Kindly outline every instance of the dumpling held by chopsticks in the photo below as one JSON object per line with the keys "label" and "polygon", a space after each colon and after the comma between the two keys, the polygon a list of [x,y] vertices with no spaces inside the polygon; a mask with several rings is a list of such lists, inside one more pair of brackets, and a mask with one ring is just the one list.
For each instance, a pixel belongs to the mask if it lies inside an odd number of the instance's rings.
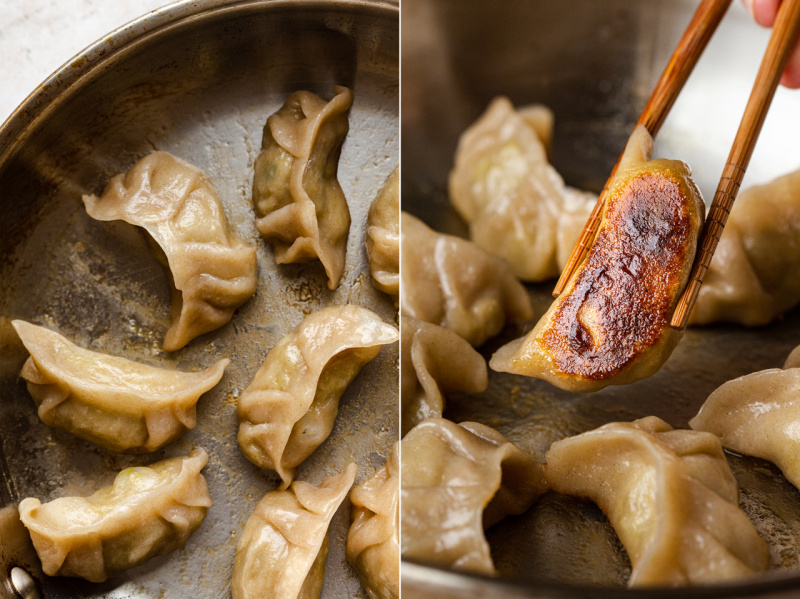
{"label": "dumpling held by chopsticks", "polygon": [[683,333],[670,327],[669,320],[688,280],[704,218],[705,209],[701,194],[691,179],[689,167],[679,160],[649,160],[654,142],[645,128],[640,126],[634,131],[623,154],[616,174],[609,184],[600,225],[586,259],[574,272],[565,289],[539,321],[531,333],[500,348],[489,363],[492,369],[545,379],[558,387],[573,391],[595,391],[612,384],[626,384],[651,376],[665,363]]}

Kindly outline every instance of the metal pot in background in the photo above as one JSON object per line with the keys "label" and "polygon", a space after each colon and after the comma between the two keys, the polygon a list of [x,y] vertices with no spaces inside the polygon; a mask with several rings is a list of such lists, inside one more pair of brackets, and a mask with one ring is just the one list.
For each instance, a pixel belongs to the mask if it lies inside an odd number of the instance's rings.
{"label": "metal pot in background", "polygon": [[[278,484],[277,476],[261,472],[244,458],[237,445],[236,397],[246,388],[270,348],[308,314],[326,305],[356,303],[375,311],[387,322],[396,321],[393,300],[373,289],[365,262],[364,235],[368,205],[399,160],[399,6],[394,0],[188,0],[165,7],[111,33],[53,75],[0,128],[0,395],[0,598],[16,597],[13,585],[29,587],[12,568],[28,570],[45,598],[227,597],[237,537],[257,502]],[[170,295],[166,273],[148,250],[144,237],[127,224],[94,222],[83,209],[81,193],[101,193],[108,180],[154,149],[167,150],[205,170],[218,189],[232,227],[258,247],[259,284],[255,296],[239,309],[230,323],[170,355],[163,352],[160,344],[169,321]],[[43,424],[18,372],[27,354],[8,323],[13,317],[51,326],[81,346],[158,365],[198,370],[225,355],[233,360],[221,382],[198,402],[198,427],[164,450],[145,456],[126,456],[109,452]],[[87,495],[110,483],[119,470],[187,452],[195,445],[206,448],[211,459],[205,470],[214,504],[203,524],[184,548],[99,584],[42,576],[13,506],[29,495],[47,501],[61,495]],[[320,264],[276,266],[270,249],[257,234],[250,195],[253,163],[260,150],[264,123],[290,93],[303,88],[331,98],[334,83],[353,87],[355,97],[339,168],[339,180],[348,199],[352,219],[343,284],[330,292]],[[353,460],[359,466],[358,482],[371,475],[387,458],[398,433],[397,345],[385,348],[345,392],[331,437],[301,466],[298,478],[317,484]],[[347,504],[333,521],[323,597],[367,597],[355,573],[345,560],[344,543],[350,522]]]}
{"label": "metal pot in background", "polygon": [[[556,113],[551,161],[569,185],[598,192],[602,188],[656,82],[698,3],[690,0],[506,0],[497,3],[474,0],[402,0],[402,206],[441,231],[463,235],[468,231],[447,200],[447,180],[459,136],[485,109],[492,97],[506,94],[516,106],[542,102]],[[793,597],[800,593],[800,494],[772,465],[759,460],[730,455],[729,460],[741,487],[741,504],[770,545],[775,571],[746,584],[699,589],[631,591],[623,589],[631,565],[604,515],[592,503],[548,493],[525,515],[508,519],[486,531],[500,579],[447,572],[418,564],[403,563],[403,595],[405,599],[489,597],[509,598],[722,597]],[[472,420],[491,425],[541,461],[551,442],[611,422],[655,415],[683,429],[712,390],[727,380],[761,369],[779,367],[793,347],[800,344],[800,310],[793,310],[782,321],[759,329],[719,326],[690,329],[664,367],[651,379],[586,395],[567,393],[539,380],[490,372],[489,390],[481,394],[450,396],[445,416],[455,422]],[[755,25],[738,2],[734,2],[657,137],[655,155],[688,161],[706,200],[710,204],[770,34]],[[779,88],[743,185],[763,183],[800,167],[800,92]],[[529,287],[537,318],[552,301],[553,282]],[[526,329],[511,327],[480,350],[487,356]]]}

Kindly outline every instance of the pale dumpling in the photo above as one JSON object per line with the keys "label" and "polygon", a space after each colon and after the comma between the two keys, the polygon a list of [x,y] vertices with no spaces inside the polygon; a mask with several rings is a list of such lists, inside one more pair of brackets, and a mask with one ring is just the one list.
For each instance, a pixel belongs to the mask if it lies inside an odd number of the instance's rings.
{"label": "pale dumpling", "polygon": [[351,221],[347,202],[337,178],[338,164],[342,146],[349,129],[348,117],[354,94],[346,87],[334,86],[335,97],[328,101],[308,91],[297,91],[290,96],[279,110],[268,118],[263,131],[262,151],[256,159],[253,186],[253,201],[257,215],[256,226],[267,242],[273,245],[275,261],[279,264],[303,263],[319,259],[327,273],[329,289],[337,289],[344,270],[347,240]]}
{"label": "pale dumpling", "polygon": [[202,524],[208,508],[212,505],[206,482],[201,472],[209,460],[203,449],[194,449],[188,457],[167,459],[145,467],[133,467],[119,472],[113,484],[87,497],[63,497],[44,504],[33,498],[23,499],[19,506],[21,519],[29,532],[45,573],[51,576],[67,576],[83,578],[92,582],[101,582],[126,569],[139,565],[152,558],[183,547],[189,536]]}
{"label": "pale dumpling", "polygon": [[630,423],[618,422],[554,443],[546,454],[545,478],[554,491],[592,500],[604,511],[629,555],[633,567],[628,586],[680,586],[718,583],[742,579],[767,569],[770,560],[768,548],[738,504],[738,486],[724,455],[719,439],[708,433],[674,429],[659,418],[651,416]]}
{"label": "pale dumpling", "polygon": [[328,548],[328,529],[331,520],[353,484],[356,472],[356,464],[349,464],[342,474],[326,479],[317,487],[303,481],[295,481],[288,489],[273,491],[266,494],[247,521],[237,544],[231,583],[232,599],[318,599],[322,588]]}
{"label": "pale dumpling", "polygon": [[375,287],[381,291],[397,298],[399,294],[399,279],[400,241],[399,220],[400,216],[399,197],[399,169],[395,168],[384,184],[369,208],[366,232],[366,248],[371,276]]}
{"label": "pale dumpling", "polygon": [[690,317],[690,324],[705,324],[715,322],[734,322],[750,326],[767,324],[800,302],[800,232],[800,169],[766,184],[749,188],[738,194]]}
{"label": "pale dumpling", "polygon": [[471,239],[484,250],[507,261],[517,277],[524,281],[538,282],[557,277],[564,267],[597,200],[596,195],[567,187],[561,177],[548,162],[546,147],[551,135],[553,119],[552,112],[544,106],[536,105],[515,110],[508,98],[498,96],[491,103],[484,114],[461,135],[455,157],[455,165],[449,176],[449,191],[452,204],[469,225]]}
{"label": "pale dumpling", "polygon": [[405,436],[401,443],[401,550],[403,557],[452,569],[487,574],[495,573],[488,543],[483,531],[509,515],[524,513],[546,489],[542,467],[497,431],[479,423],[465,422],[458,425],[444,419],[434,418],[420,423]]}
{"label": "pale dumpling", "polygon": [[800,362],[797,348],[782,369],[770,369],[749,374],[727,382],[714,391],[705,402],[698,413],[689,423],[693,429],[712,433],[720,438],[724,447],[738,453],[758,457],[775,463],[791,483],[800,489]]}
{"label": "pale dumpling", "polygon": [[230,321],[235,310],[254,294],[257,281],[256,251],[254,246],[246,242],[230,229],[218,193],[204,172],[167,152],[157,151],[140,160],[127,173],[118,175],[112,179],[101,197],[86,194],[83,199],[88,215],[100,221],[121,220],[143,228],[158,246],[157,257],[168,268],[172,290],[172,322],[163,342],[164,350],[176,351],[198,336],[218,328]]}
{"label": "pale dumpling", "polygon": [[643,126],[638,126],[629,140],[614,179],[610,182],[599,228],[589,253],[570,278],[564,291],[553,303],[529,334],[500,348],[489,363],[493,370],[541,378],[565,390],[589,392],[614,384],[625,384],[652,376],[668,358],[684,333],[671,327],[670,320],[689,277],[703,223],[705,206],[699,191],[691,179],[688,166],[682,162],[664,159],[650,160],[653,145],[652,138]]}
{"label": "pale dumpling", "polygon": [[352,523],[347,536],[346,551],[347,560],[357,572],[370,599],[398,599],[400,595],[399,503],[400,467],[398,442],[394,446],[388,460],[373,476],[353,488],[350,498],[352,504],[351,517]]}
{"label": "pale dumpling", "polygon": [[201,395],[219,383],[230,360],[223,358],[207,369],[194,373],[156,367],[80,348],[59,334],[42,327],[16,319],[13,324],[30,355],[20,372],[38,408],[38,415],[46,425],[64,430],[110,450],[125,453],[143,453],[156,451],[196,426],[196,405]]}
{"label": "pale dumpling", "polygon": [[285,488],[295,476],[295,469],[330,435],[338,410],[338,403],[342,394],[364,365],[378,354],[381,346],[398,341],[398,330],[381,320],[376,314],[360,306],[347,305],[323,308],[307,317],[271,350],[250,384],[238,399],[239,443],[241,450],[249,460],[263,469],[276,470],[281,477]]}
{"label": "pale dumpling", "polygon": [[435,232],[414,216],[404,212],[401,215],[401,250],[402,254],[400,300],[402,314],[449,329],[462,337],[475,347],[501,331],[506,321],[531,320],[533,313],[527,292],[504,261],[489,254],[468,240]]}
{"label": "pale dumpling", "polygon": [[457,392],[474,393],[484,391],[488,384],[487,366],[483,357],[465,340],[453,332],[439,326],[421,321],[403,314],[401,321],[401,431],[403,435],[424,420],[434,417],[441,417],[445,407],[445,394]]}

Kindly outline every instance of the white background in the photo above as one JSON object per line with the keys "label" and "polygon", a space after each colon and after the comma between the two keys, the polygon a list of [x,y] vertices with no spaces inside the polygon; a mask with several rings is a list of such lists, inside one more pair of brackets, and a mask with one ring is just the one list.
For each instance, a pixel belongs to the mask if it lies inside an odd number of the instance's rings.
{"label": "white background", "polygon": [[115,29],[140,16],[170,3],[166,0],[0,0],[0,99],[0,123],[4,122],[17,106],[47,78],[63,64],[86,47]]}

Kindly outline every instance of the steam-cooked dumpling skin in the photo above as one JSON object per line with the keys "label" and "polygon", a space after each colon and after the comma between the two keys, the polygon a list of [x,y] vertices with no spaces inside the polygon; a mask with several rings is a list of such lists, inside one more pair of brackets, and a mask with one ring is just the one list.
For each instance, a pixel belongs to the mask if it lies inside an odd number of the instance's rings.
{"label": "steam-cooked dumpling skin", "polygon": [[28,389],[38,408],[38,415],[46,425],[64,430],[111,450],[124,453],[143,453],[155,451],[179,438],[184,432],[196,426],[196,404],[200,396],[219,382],[230,360],[223,359],[207,369],[199,372],[185,372],[155,367],[80,348],[62,336],[50,330],[17,319],[12,323],[31,355],[19,375],[26,380]]}
{"label": "steam-cooked dumpling skin", "polygon": [[650,416],[630,423],[615,422],[586,433],[554,443],[546,454],[545,477],[555,491],[592,500],[605,512],[629,555],[633,568],[628,586],[677,586],[713,583],[739,579],[764,570],[770,565],[768,548],[744,513],[738,508],[738,486],[723,453],[719,439],[710,434],[674,429],[659,418]]}
{"label": "steam-cooked dumpling skin", "polygon": [[494,574],[495,570],[483,531],[509,515],[524,513],[546,489],[541,466],[497,431],[479,423],[465,422],[458,425],[444,419],[434,418],[420,423],[405,436],[401,443],[401,550],[404,557],[458,570]]}
{"label": "steam-cooked dumpling skin", "polygon": [[558,276],[566,263],[597,199],[595,195],[566,187],[562,178],[548,162],[545,146],[551,136],[553,116],[550,110],[540,104],[516,110],[506,97],[495,98],[485,112],[460,138],[455,158],[455,165],[449,177],[450,200],[470,227],[470,238],[484,250],[507,261],[517,277],[525,281],[543,281]]}
{"label": "steam-cooked dumpling skin", "polygon": [[461,337],[444,328],[403,315],[401,321],[401,428],[403,435],[424,420],[434,417],[441,417],[445,406],[444,394],[456,392],[480,392],[485,390],[488,384],[487,366],[484,358]]}
{"label": "steam-cooked dumpling skin", "polygon": [[649,160],[652,150],[652,137],[640,125],[631,136],[614,178],[609,184],[605,206],[597,234],[588,255],[569,280],[565,289],[529,334],[500,348],[490,361],[490,367],[495,370],[541,378],[561,388],[572,391],[594,391],[611,384],[627,384],[653,375],[667,359],[682,336],[682,332],[672,328],[669,323],[675,307],[688,280],[704,216],[703,200],[683,162],[663,159]]}
{"label": "steam-cooked dumpling skin", "polygon": [[388,461],[373,476],[354,488],[351,493],[352,508],[351,513],[352,523],[348,533],[346,548],[347,560],[357,572],[370,599],[398,599],[400,586],[399,573],[399,484],[400,484],[399,442],[394,445]]}
{"label": "steam-cooked dumpling skin", "polygon": [[100,198],[93,195],[82,196],[89,216],[102,221],[121,220],[144,228],[160,249],[157,257],[167,266],[171,276],[172,296],[172,322],[163,342],[164,350],[176,351],[196,337],[220,327],[230,321],[234,311],[254,294],[257,280],[256,249],[230,230],[218,193],[205,173],[184,161],[162,151],[157,151],[143,158],[127,172],[113,178]]}
{"label": "steam-cooked dumpling skin", "polygon": [[766,324],[800,302],[800,278],[796,273],[800,272],[800,169],[764,185],[756,186],[742,191],[737,198],[702,286],[690,319],[690,324],[704,324],[714,322],[735,322],[750,326]]}
{"label": "steam-cooked dumpling skin", "polygon": [[128,468],[118,474],[113,484],[100,490],[88,497],[63,497],[45,504],[34,498],[24,499],[19,506],[22,521],[29,531],[45,574],[78,577],[94,582],[101,582],[122,571],[143,563],[151,558],[183,547],[189,537],[203,522],[208,507],[212,505],[205,479],[200,472],[208,462],[206,451],[195,448],[188,457],[167,459],[145,467]]}
{"label": "steam-cooked dumpling skin", "polygon": [[337,288],[344,269],[347,239],[351,220],[346,200],[337,178],[338,163],[344,139],[349,129],[348,117],[353,98],[352,90],[334,85],[335,98],[327,101],[308,91],[298,91],[289,96],[282,108],[268,118],[263,133],[262,150],[256,160],[253,187],[253,200],[257,216],[256,226],[267,242],[273,244],[277,264],[304,263],[318,258],[325,269],[330,290]]}
{"label": "steam-cooked dumpling skin", "polygon": [[765,459],[776,464],[791,483],[800,488],[800,388],[800,365],[797,361],[798,354],[796,349],[782,369],[770,369],[749,374],[727,382],[714,391],[705,402],[698,413],[689,423],[693,429],[712,433],[720,438],[723,446],[735,452]]}
{"label": "steam-cooked dumpling skin", "polygon": [[368,214],[366,234],[366,249],[373,283],[376,288],[396,298],[399,294],[399,264],[400,242],[399,219],[399,169],[397,167],[388,178],[371,205]]}
{"label": "steam-cooked dumpling skin", "polygon": [[401,215],[401,312],[423,321],[439,325],[456,333],[476,347],[500,332],[506,320],[526,320],[534,316],[526,290],[516,278],[506,262],[487,253],[471,242],[460,238],[435,232],[414,216],[404,212]]}
{"label": "steam-cooked dumpling skin", "polygon": [[375,314],[361,306],[347,305],[323,308],[304,319],[291,334],[285,337],[271,350],[249,386],[238,400],[239,442],[242,452],[252,462],[262,468],[277,471],[286,487],[294,477],[294,469],[312,453],[330,434],[337,413],[339,398],[365,364],[378,355],[381,346],[397,341],[398,330],[385,323]]}
{"label": "steam-cooked dumpling skin", "polygon": [[321,592],[328,549],[328,528],[331,520],[353,483],[356,472],[356,464],[350,464],[342,474],[326,479],[318,487],[302,481],[295,481],[289,489],[267,493],[248,520],[237,544],[231,584],[232,599],[261,599],[265,598],[296,599],[318,599]]}

